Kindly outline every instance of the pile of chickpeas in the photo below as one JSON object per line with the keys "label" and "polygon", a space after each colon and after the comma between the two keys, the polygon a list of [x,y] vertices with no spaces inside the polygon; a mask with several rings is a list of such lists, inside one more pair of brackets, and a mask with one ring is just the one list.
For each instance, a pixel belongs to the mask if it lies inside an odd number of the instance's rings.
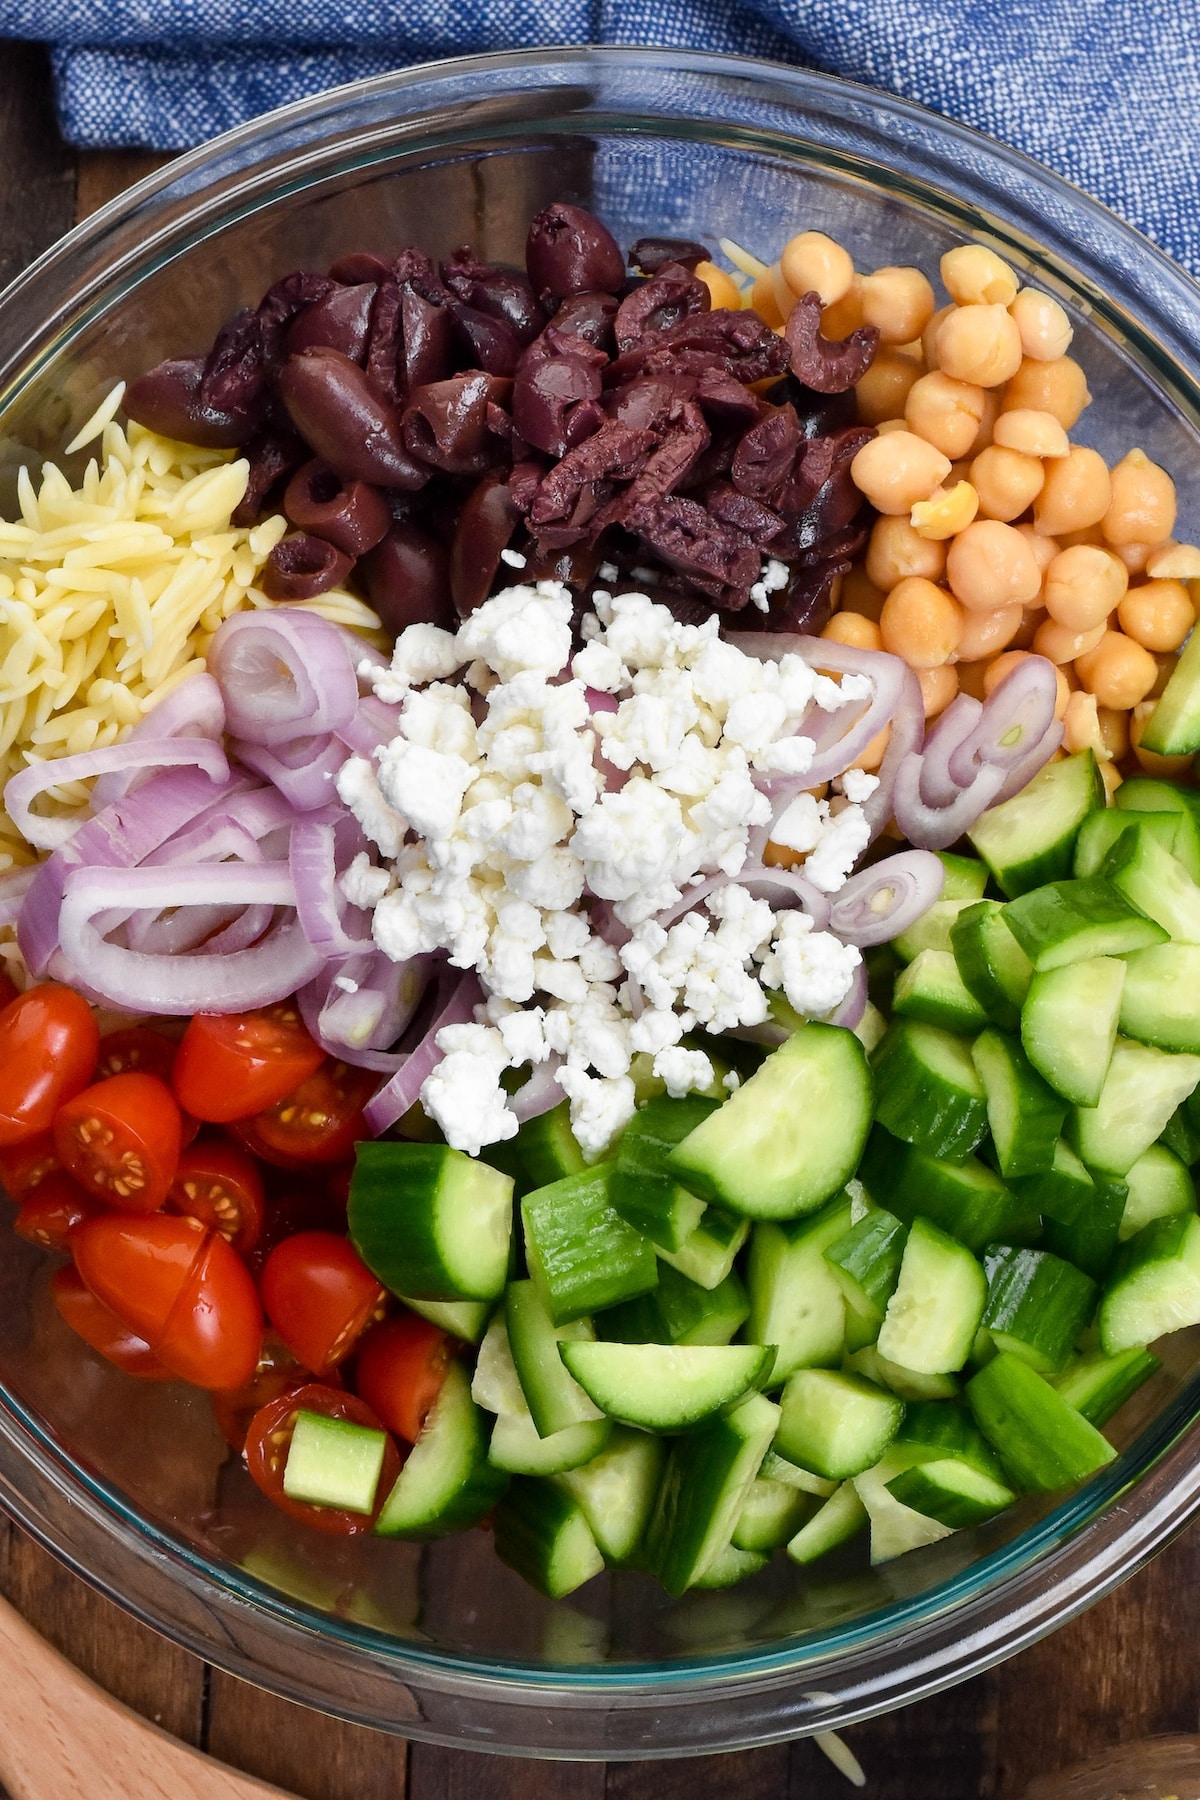
{"label": "pile of chickpeas", "polygon": [[[1037,653],[1056,664],[1065,753],[1093,749],[1111,790],[1135,763],[1156,774],[1180,774],[1191,759],[1159,757],[1141,748],[1140,737],[1197,617],[1188,583],[1200,579],[1200,548],[1175,542],[1176,494],[1170,475],[1135,447],[1110,469],[1100,454],[1068,437],[1091,398],[1083,371],[1069,354],[1073,328],[1059,302],[1028,286],[984,244],[965,244],[942,256],[939,275],[950,302],[940,307],[932,284],[917,268],[887,267],[861,275],[845,249],[823,233],[805,232],[788,242],[775,266],[756,265],[749,301],[778,330],[796,297],[815,290],[823,300],[823,333],[836,340],[864,323],[879,328],[879,352],[856,389],[860,416],[879,433],[854,458],[851,478],[878,513],[863,562],[844,579],[825,637],[902,656],[919,677],[927,718],[934,718],[962,691],[984,699],[1022,657]],[[737,304],[735,283],[711,265],[701,265],[716,304]],[[887,739],[881,735],[863,762],[876,767]]]}

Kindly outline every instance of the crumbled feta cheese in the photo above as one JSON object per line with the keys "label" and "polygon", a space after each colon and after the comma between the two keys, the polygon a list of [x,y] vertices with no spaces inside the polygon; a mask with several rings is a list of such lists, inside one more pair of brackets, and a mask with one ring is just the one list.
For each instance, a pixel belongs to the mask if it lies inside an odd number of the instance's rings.
{"label": "crumbled feta cheese", "polygon": [[813,850],[820,841],[825,817],[820,804],[812,794],[802,793],[792,801],[770,826],[770,841],[804,855]]}
{"label": "crumbled feta cheese", "polygon": [[572,1131],[586,1159],[594,1160],[603,1154],[634,1113],[636,1098],[634,1083],[627,1075],[613,1078],[594,1078],[577,1068],[566,1066],[558,1071],[556,1080],[569,1099]]}
{"label": "crumbled feta cheese", "polygon": [[426,1111],[441,1128],[451,1147],[477,1157],[485,1145],[513,1137],[519,1124],[509,1107],[499,1080],[509,1061],[500,1031],[479,1025],[466,1024],[447,1027],[438,1033],[436,1044],[445,1054],[421,1087],[421,1101]]}
{"label": "crumbled feta cheese", "polygon": [[681,1098],[690,1093],[709,1088],[715,1079],[711,1061],[703,1052],[678,1046],[660,1051],[655,1057],[653,1067],[655,1076],[666,1082],[668,1094],[673,1098]]}
{"label": "crumbled feta cheese", "polygon": [[860,807],[850,805],[829,818],[816,847],[806,860],[804,870],[806,877],[823,892],[832,893],[843,886],[852,868],[870,840],[870,827]]}
{"label": "crumbled feta cheese", "polygon": [[367,837],[387,856],[396,857],[402,848],[408,827],[407,819],[397,814],[381,792],[374,767],[366,758],[352,756],[343,763],[337,773],[336,784],[339,797],[355,816]]}
{"label": "crumbled feta cheese", "polygon": [[853,768],[846,771],[840,779],[841,788],[847,799],[856,804],[862,804],[879,788],[879,778],[865,771]]}
{"label": "crumbled feta cheese", "polygon": [[343,874],[339,883],[342,894],[349,903],[365,910],[372,910],[389,890],[392,879],[390,872],[371,863],[368,853],[364,851],[357,854]]}
{"label": "crumbled feta cheese", "polygon": [[456,643],[463,662],[479,657],[505,682],[528,670],[546,676],[556,675],[570,660],[572,599],[563,584],[547,580],[534,587],[521,584],[505,590],[476,608],[459,629]]}
{"label": "crumbled feta cheese", "polygon": [[527,560],[525,556],[509,547],[505,547],[500,553],[500,559],[509,566],[520,569],[527,565]]}
{"label": "crumbled feta cheese", "polygon": [[850,991],[855,970],[861,961],[861,954],[856,947],[845,945],[831,933],[811,931],[811,921],[798,914],[790,913],[782,916],[780,924],[803,921],[809,930],[780,930],[761,966],[761,977],[769,986],[781,989],[796,1012],[806,1018],[824,1018],[839,1006]]}
{"label": "crumbled feta cheese", "polygon": [[427,682],[446,679],[455,673],[467,659],[459,655],[456,635],[432,624],[418,623],[407,627],[397,638],[389,668],[381,671],[368,664],[375,691],[381,699],[393,704],[401,702],[411,687]]}

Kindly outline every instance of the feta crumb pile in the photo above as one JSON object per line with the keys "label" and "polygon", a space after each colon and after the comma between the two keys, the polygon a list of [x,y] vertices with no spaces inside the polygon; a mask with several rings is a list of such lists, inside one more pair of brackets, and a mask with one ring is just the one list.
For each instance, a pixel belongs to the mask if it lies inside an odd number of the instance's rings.
{"label": "feta crumb pile", "polygon": [[[597,595],[583,623],[584,647],[572,657],[572,597],[562,583],[511,586],[485,603],[454,633],[421,623],[400,634],[389,669],[364,668],[381,700],[401,706],[398,734],[371,759],[353,756],[340,770],[336,786],[383,860],[358,857],[342,881],[349,901],[372,910],[375,942],[394,962],[441,950],[455,967],[476,970],[487,998],[473,1022],[445,1027],[436,1038],[444,1057],[424,1083],[420,1099],[451,1145],[472,1154],[518,1130],[501,1082],[506,1070],[553,1059],[584,1154],[601,1155],[635,1110],[632,1059],[645,1056],[673,1096],[711,1088],[716,1080],[709,1056],[680,1042],[699,1025],[715,1033],[764,1022],[773,988],[803,1017],[826,1017],[847,995],[861,954],[796,911],[777,912],[740,886],[723,884],[667,927],[657,921],[709,876],[737,877],[746,863],[750,830],[770,823],[773,809],[754,776],[806,773],[815,745],[797,729],[813,705],[828,712],[870,696],[870,682],[856,675],[835,682],[792,654],[761,662],[719,638],[716,618],[687,627],[643,594]],[[772,825],[772,838],[806,854],[805,876],[828,894],[842,886],[870,836],[861,805],[877,782],[851,770],[830,802],[800,794]],[[587,898],[605,903],[630,936],[619,950],[594,931]]]}

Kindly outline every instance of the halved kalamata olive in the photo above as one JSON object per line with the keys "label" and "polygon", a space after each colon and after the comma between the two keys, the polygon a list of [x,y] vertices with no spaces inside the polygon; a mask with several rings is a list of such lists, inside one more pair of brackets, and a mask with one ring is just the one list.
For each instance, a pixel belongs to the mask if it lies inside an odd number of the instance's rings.
{"label": "halved kalamata olive", "polygon": [[520,518],[503,475],[493,473],[484,476],[463,505],[450,553],[449,570],[451,592],[458,615],[466,617],[488,597],[499,566],[502,550],[506,548]]}
{"label": "halved kalamata olive", "polygon": [[508,324],[459,301],[450,301],[448,307],[472,365],[499,376],[513,376],[521,354],[521,346],[516,335]]}
{"label": "halved kalamata olive", "polygon": [[524,347],[545,327],[545,315],[525,274],[517,269],[479,263],[469,247],[463,247],[440,265],[443,283],[465,304],[507,324]]}
{"label": "halved kalamata olive", "polygon": [[207,448],[240,447],[255,435],[261,421],[261,408],[220,410],[202,405],[199,392],[205,364],[204,356],[164,360],[129,383],[123,399],[124,412],[132,419],[161,435]]}
{"label": "halved kalamata olive", "polygon": [[512,384],[482,371],[469,371],[414,389],[403,415],[403,440],[411,454],[435,468],[451,474],[481,473],[492,459],[497,441],[488,428],[488,407],[507,397]]}
{"label": "halved kalamata olive", "polygon": [[401,288],[400,305],[400,327],[401,361],[405,389],[411,394],[415,389],[447,378],[454,367],[454,320],[445,306],[433,302],[418,292],[410,282]]}
{"label": "halved kalamata olive", "polygon": [[327,465],[314,458],[293,476],[284,495],[283,509],[290,521],[302,530],[326,539],[348,555],[359,556],[381,542],[392,524],[390,509],[379,490],[362,481],[346,481]]}
{"label": "halved kalamata olive", "polygon": [[562,202],[550,205],[533,219],[526,242],[526,264],[531,282],[537,295],[562,298],[589,291],[615,292],[625,280],[625,260],[613,236],[601,222],[582,208]]}
{"label": "halved kalamata olive", "polygon": [[812,291],[797,300],[787,321],[784,334],[791,356],[791,370],[800,382],[822,394],[842,393],[856,384],[872,363],[879,341],[879,330],[873,326],[862,326],[843,339],[834,341],[823,337],[820,330],[822,303],[818,294]]}
{"label": "halved kalamata olive", "polygon": [[645,237],[636,241],[629,251],[628,263],[645,276],[654,276],[665,263],[677,263],[693,271],[699,262],[710,260],[710,251],[697,241],[663,237]]}
{"label": "halved kalamata olive", "polygon": [[459,625],[451,599],[448,554],[444,546],[426,532],[409,522],[398,522],[361,564],[371,604],[387,630],[397,635],[412,623],[433,623],[452,631]]}
{"label": "halved kalamata olive", "polygon": [[288,328],[284,338],[286,353],[291,355],[313,347],[334,348],[361,365],[366,351],[372,304],[377,290],[375,284],[359,284],[352,286],[338,286],[329,296],[302,311]]}
{"label": "halved kalamata olive", "polygon": [[256,522],[271,491],[279,482],[308,458],[308,447],[285,421],[281,426],[261,432],[246,448],[249,472],[246,490],[241,501],[231,516],[231,523],[237,528],[247,528]]}
{"label": "halved kalamata olive", "polygon": [[601,292],[586,292],[565,298],[554,317],[551,324],[561,333],[576,336],[609,355],[613,353],[615,342],[613,327],[619,303],[615,295]]}
{"label": "halved kalamata olive", "polygon": [[307,534],[296,534],[280,541],[271,551],[264,570],[261,583],[263,591],[271,600],[282,601],[308,599],[341,585],[352,566],[352,560],[327,540]]}
{"label": "halved kalamata olive", "polygon": [[345,478],[410,491],[422,486],[429,475],[405,448],[399,412],[380,398],[359,366],[337,350],[316,347],[289,358],[279,374],[279,392],[293,423],[317,455]]}
{"label": "halved kalamata olive", "polygon": [[390,274],[390,265],[386,260],[373,253],[360,251],[351,253],[335,262],[329,269],[329,275],[335,281],[352,285],[367,283],[378,284]]}

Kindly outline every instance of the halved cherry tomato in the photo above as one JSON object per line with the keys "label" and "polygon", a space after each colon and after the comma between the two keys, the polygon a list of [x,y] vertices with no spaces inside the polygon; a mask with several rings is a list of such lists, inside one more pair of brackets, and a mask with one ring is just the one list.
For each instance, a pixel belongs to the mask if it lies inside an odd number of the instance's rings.
{"label": "halved cherry tomato", "polygon": [[107,1033],[100,1040],[96,1079],[103,1079],[113,1075],[133,1072],[152,1074],[169,1083],[178,1048],[177,1042],[149,1026],[134,1026]]}
{"label": "halved cherry tomato", "polygon": [[23,1200],[14,1223],[16,1233],[39,1247],[67,1251],[70,1232],[85,1219],[94,1216],[102,1210],[101,1204],[64,1171],[58,1170],[49,1175]]}
{"label": "halved cherry tomato", "polygon": [[47,1131],[20,1144],[0,1149],[0,1183],[11,1198],[19,1198],[36,1188],[50,1173],[62,1169],[55,1149],[52,1131]]}
{"label": "halved cherry tomato", "polygon": [[373,1512],[370,1516],[336,1508],[318,1506],[291,1499],[283,1491],[283,1478],[297,1414],[304,1410],[378,1429],[382,1426],[370,1408],[352,1394],[312,1383],[270,1401],[255,1414],[247,1434],[245,1452],[248,1471],[260,1490],[283,1512],[330,1535],[358,1535],[370,1530],[400,1471],[401,1456],[389,1435]]}
{"label": "halved cherry tomato", "polygon": [[192,1145],[181,1154],[176,1175],[166,1200],[170,1210],[192,1216],[222,1235],[243,1258],[256,1246],[262,1230],[265,1203],[262,1178],[251,1156],[227,1139],[211,1137]]}
{"label": "halved cherry tomato", "polygon": [[240,1122],[239,1137],[262,1157],[286,1167],[303,1168],[315,1164],[340,1164],[351,1155],[355,1142],[371,1135],[361,1111],[380,1083],[377,1073],[330,1059],[274,1106]]}
{"label": "halved cherry tomato", "polygon": [[67,988],[52,983],[32,987],[0,1011],[0,1146],[24,1143],[49,1130],[57,1110],[90,1083],[96,1061],[100,1034],[88,1003]]}
{"label": "halved cherry tomato", "polygon": [[320,1066],[324,1054],[305,1029],[293,1000],[239,1015],[196,1015],[189,1023],[179,1046],[172,1077],[176,1096],[184,1110],[205,1121],[222,1123],[256,1114],[285,1097]]}
{"label": "halved cherry tomato", "polygon": [[272,1250],[262,1274],[263,1303],[271,1323],[287,1345],[314,1374],[324,1374],[347,1356],[367,1327],[381,1317],[387,1292],[358,1256],[347,1238],[331,1232],[309,1231],[287,1238]]}
{"label": "halved cherry tomato", "polygon": [[249,1380],[257,1364],[263,1329],[261,1306],[249,1272],[225,1240],[187,1216],[107,1213],[83,1222],[73,1233],[71,1245],[79,1274],[93,1293],[149,1344],[157,1357],[178,1376],[206,1388],[237,1388]]}
{"label": "halved cherry tomato", "polygon": [[356,1389],[389,1429],[411,1444],[416,1442],[427,1416],[439,1396],[454,1352],[454,1342],[445,1331],[414,1314],[405,1312],[380,1324],[365,1336],[358,1351],[354,1379]]}
{"label": "halved cherry tomato", "polygon": [[[211,1399],[216,1422],[232,1448],[240,1454],[245,1446],[248,1429],[255,1414],[268,1402],[309,1382],[309,1374],[277,1335],[268,1329],[264,1336],[257,1367],[247,1383],[238,1389],[212,1392]],[[335,1373],[329,1385],[340,1382]]]}
{"label": "halved cherry tomato", "polygon": [[135,1072],[112,1076],[85,1089],[60,1109],[54,1120],[55,1145],[62,1164],[84,1187],[109,1204],[127,1211],[151,1212],[163,1204],[180,1162],[181,1111],[169,1087],[157,1076]]}
{"label": "halved cherry tomato", "polygon": [[51,1290],[58,1310],[67,1325],[96,1351],[124,1372],[144,1379],[173,1380],[172,1372],[164,1367],[145,1342],[95,1296],[71,1266],[56,1271],[51,1281]]}

